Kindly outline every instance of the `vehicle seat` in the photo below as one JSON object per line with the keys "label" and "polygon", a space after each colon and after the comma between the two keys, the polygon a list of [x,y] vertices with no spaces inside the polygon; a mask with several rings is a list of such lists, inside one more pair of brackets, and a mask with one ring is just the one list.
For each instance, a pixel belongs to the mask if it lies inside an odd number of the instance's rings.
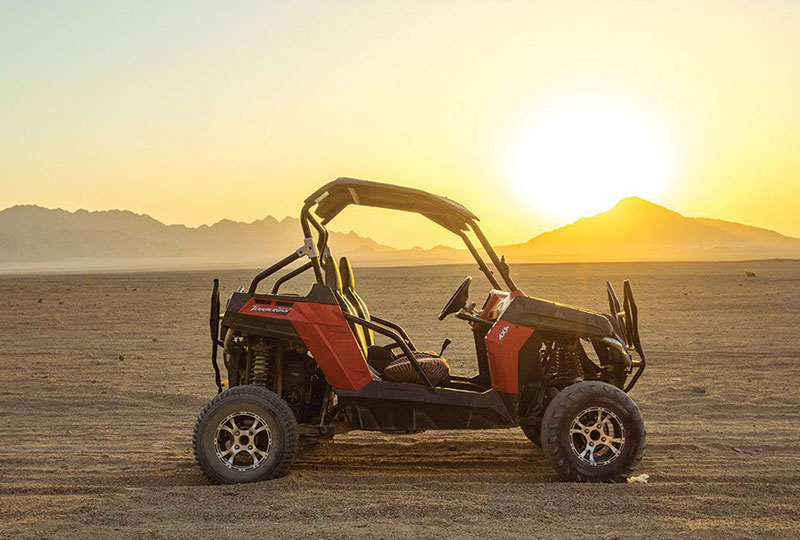
{"label": "vehicle seat", "polygon": [[[356,316],[360,316],[356,309],[347,299],[343,294],[342,285],[342,280],[337,263],[333,257],[329,255],[323,260],[323,265],[326,286],[332,290],[343,312]],[[365,358],[367,357],[368,348],[362,327],[352,322],[348,321],[357,343]]]}
{"label": "vehicle seat", "polygon": [[[420,384],[424,382],[402,352],[394,354],[390,348],[375,345],[374,332],[355,323],[349,324],[363,353],[374,379],[378,380],[382,377],[398,382],[411,382]],[[341,266],[337,265],[335,259],[329,255],[323,262],[326,285],[332,289],[343,311],[369,321],[371,316],[365,302],[355,290],[355,282],[352,267],[346,256],[340,259]],[[429,351],[412,351],[412,353],[434,385],[438,385],[449,380],[449,363],[437,353]]]}
{"label": "vehicle seat", "polygon": [[[342,287],[344,296],[356,310],[359,317],[366,320],[371,320],[370,312],[365,302],[356,291],[354,271],[348,258],[344,256],[339,259],[339,269],[342,281]],[[380,373],[383,373],[384,369],[399,357],[388,347],[381,346],[376,344],[374,331],[370,329],[361,327],[364,335],[368,350],[367,356],[369,365]]]}
{"label": "vehicle seat", "polygon": [[[355,279],[352,267],[347,257],[341,257],[339,261],[339,266],[342,282],[343,293],[346,299],[351,303],[358,313],[358,316],[366,320],[370,320],[370,313],[366,304],[356,290],[356,286]],[[373,330],[365,328],[363,330],[366,343],[368,347],[375,345],[375,338]]]}
{"label": "vehicle seat", "polygon": [[[411,352],[423,371],[434,386],[439,386],[449,381],[450,371],[450,366],[446,359],[442,357],[437,353],[432,351],[413,351]],[[412,365],[404,353],[399,353],[392,362],[385,366],[381,373],[382,377],[386,380],[400,382],[410,382],[420,384],[424,384],[425,382]]]}

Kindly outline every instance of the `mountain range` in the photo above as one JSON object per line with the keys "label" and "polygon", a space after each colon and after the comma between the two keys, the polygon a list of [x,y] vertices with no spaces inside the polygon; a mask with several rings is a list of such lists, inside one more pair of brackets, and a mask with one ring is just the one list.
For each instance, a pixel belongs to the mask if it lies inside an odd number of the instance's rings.
{"label": "mountain range", "polygon": [[507,246],[500,249],[509,260],[559,262],[578,261],[589,262],[612,261],[712,261],[787,258],[800,258],[800,239],[786,236],[771,230],[711,218],[692,218],[637,197],[631,197],[622,200],[610,210],[591,217],[583,218],[569,225],[539,235],[522,244]]}
{"label": "mountain range", "polygon": [[[235,267],[260,266],[291,251],[301,244],[299,220],[290,216],[280,220],[270,217],[248,223],[227,220],[194,228],[181,225],[167,225],[147,215],[121,210],[98,211],[49,209],[31,205],[20,205],[0,211],[0,271],[48,271],[86,269]],[[715,219],[687,217],[659,205],[634,197],[622,200],[610,210],[534,237],[525,243],[495,247],[510,262],[733,260],[773,258],[800,258],[800,239],[785,236],[770,230]],[[399,250],[354,233],[332,232],[329,243],[337,255],[348,254],[354,262],[373,265],[462,263],[471,261],[467,251],[446,247],[426,249]]]}

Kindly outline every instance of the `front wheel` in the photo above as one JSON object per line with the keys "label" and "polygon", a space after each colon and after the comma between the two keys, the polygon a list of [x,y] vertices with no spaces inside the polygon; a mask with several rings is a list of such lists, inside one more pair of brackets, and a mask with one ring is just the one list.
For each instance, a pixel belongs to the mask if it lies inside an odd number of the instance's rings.
{"label": "front wheel", "polygon": [[213,398],[198,416],[193,439],[196,460],[207,477],[215,483],[230,484],[252,482],[284,476],[288,471],[297,453],[298,437],[296,420],[290,408],[277,394],[259,386],[248,385],[232,387]]}
{"label": "front wheel", "polygon": [[639,409],[631,398],[619,388],[603,382],[593,381],[576,383],[559,392],[546,409],[542,422],[541,435],[543,452],[558,474],[566,480],[596,482],[624,482],[635,469],[641,460],[645,445],[645,429]]}

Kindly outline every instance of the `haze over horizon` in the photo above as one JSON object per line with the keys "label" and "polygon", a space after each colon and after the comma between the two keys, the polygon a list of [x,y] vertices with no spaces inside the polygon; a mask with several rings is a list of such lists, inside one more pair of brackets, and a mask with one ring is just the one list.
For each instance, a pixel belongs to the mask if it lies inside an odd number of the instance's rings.
{"label": "haze over horizon", "polygon": [[[75,215],[85,212],[90,215],[94,215],[117,212],[125,214],[129,213],[139,217],[150,218],[169,227],[184,227],[190,229],[208,228],[228,223],[236,225],[252,225],[265,221],[273,220],[279,223],[298,220],[299,215],[276,216],[267,215],[248,221],[232,219],[225,217],[213,222],[196,224],[176,223],[166,223],[144,212],[136,212],[123,208],[116,208],[93,210],[82,208],[71,210],[59,207],[47,207],[35,204],[18,204],[10,207],[0,209],[0,213],[20,208],[32,208],[50,211],[62,211]],[[603,210],[597,214],[607,213],[617,209],[631,202],[635,205],[650,206],[661,208],[670,212],[676,212],[652,201],[633,195],[619,200],[610,207]],[[591,218],[596,216],[582,216],[559,227],[538,231],[533,231],[521,243],[525,243],[538,237],[575,224],[586,218]],[[333,224],[328,227],[332,231],[343,234],[354,234],[364,238],[373,239],[369,234],[369,225],[364,226],[359,229],[341,230]],[[381,243],[381,245],[399,250],[415,249],[423,246],[418,245],[408,246]],[[683,217],[691,219],[710,220],[717,220],[721,219],[711,216],[687,216],[679,214]],[[761,228],[751,224],[734,221],[728,223],[748,227]],[[395,211],[386,209],[374,209],[361,207],[363,210],[396,213]],[[764,229],[794,239],[800,238],[769,229]],[[450,246],[446,244],[438,244],[424,249]],[[459,249],[465,249],[461,243],[456,242],[455,247]],[[402,215],[414,215],[404,213]]]}
{"label": "haze over horizon", "polygon": [[[0,273],[142,269],[161,270],[256,267],[281,258],[298,247],[302,237],[298,218],[288,217],[279,220],[271,216],[248,223],[222,220],[210,226],[165,225],[149,216],[128,211],[71,212],[34,206],[16,206],[0,211]],[[627,197],[602,213],[580,219],[563,227],[531,237],[524,242],[508,245],[494,243],[495,248],[512,264],[542,262],[738,261],[760,259],[800,259],[800,239],[784,236],[774,231],[716,219],[686,217],[667,208],[637,197]],[[469,263],[473,260],[462,244],[459,249],[443,246],[426,249],[401,249],[378,242],[360,231],[347,233],[332,232],[328,243],[336,257],[346,255],[358,266],[415,266]]]}
{"label": "haze over horizon", "polygon": [[[508,3],[499,11],[481,2],[321,2],[214,5],[171,0],[154,7],[136,3],[63,3],[38,1],[0,4],[0,164],[0,208],[27,203],[76,210],[130,209],[169,224],[207,225],[224,218],[248,222],[267,216],[297,215],[303,198],[328,180],[345,175],[421,188],[460,201],[481,217],[487,234],[498,244],[516,243],[596,213],[627,196],[641,196],[686,215],[720,218],[800,236],[796,208],[800,206],[800,73],[800,4],[775,0],[757,3],[669,2]],[[401,223],[378,210],[351,209],[334,224],[335,231],[355,230],[385,244],[399,247],[457,245],[457,240],[420,218],[406,216]]]}

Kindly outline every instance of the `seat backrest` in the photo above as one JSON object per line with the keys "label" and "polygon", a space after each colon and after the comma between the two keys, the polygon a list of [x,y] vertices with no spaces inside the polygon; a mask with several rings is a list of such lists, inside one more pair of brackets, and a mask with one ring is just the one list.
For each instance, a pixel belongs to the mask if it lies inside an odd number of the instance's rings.
{"label": "seat backrest", "polygon": [[[323,267],[325,275],[325,283],[333,292],[343,312],[356,316],[361,316],[351,302],[344,296],[342,286],[342,278],[337,264],[335,260],[332,256],[328,255],[323,262]],[[355,338],[366,360],[368,352],[368,348],[362,327],[353,323],[348,321]]]}
{"label": "seat backrest", "polygon": [[[366,320],[370,320],[370,313],[365,303],[356,290],[354,273],[351,265],[347,257],[340,257],[339,266],[342,283],[342,289],[345,297],[355,308],[361,318]],[[373,329],[363,328],[364,334],[367,345],[370,346],[375,344],[375,339]]]}

